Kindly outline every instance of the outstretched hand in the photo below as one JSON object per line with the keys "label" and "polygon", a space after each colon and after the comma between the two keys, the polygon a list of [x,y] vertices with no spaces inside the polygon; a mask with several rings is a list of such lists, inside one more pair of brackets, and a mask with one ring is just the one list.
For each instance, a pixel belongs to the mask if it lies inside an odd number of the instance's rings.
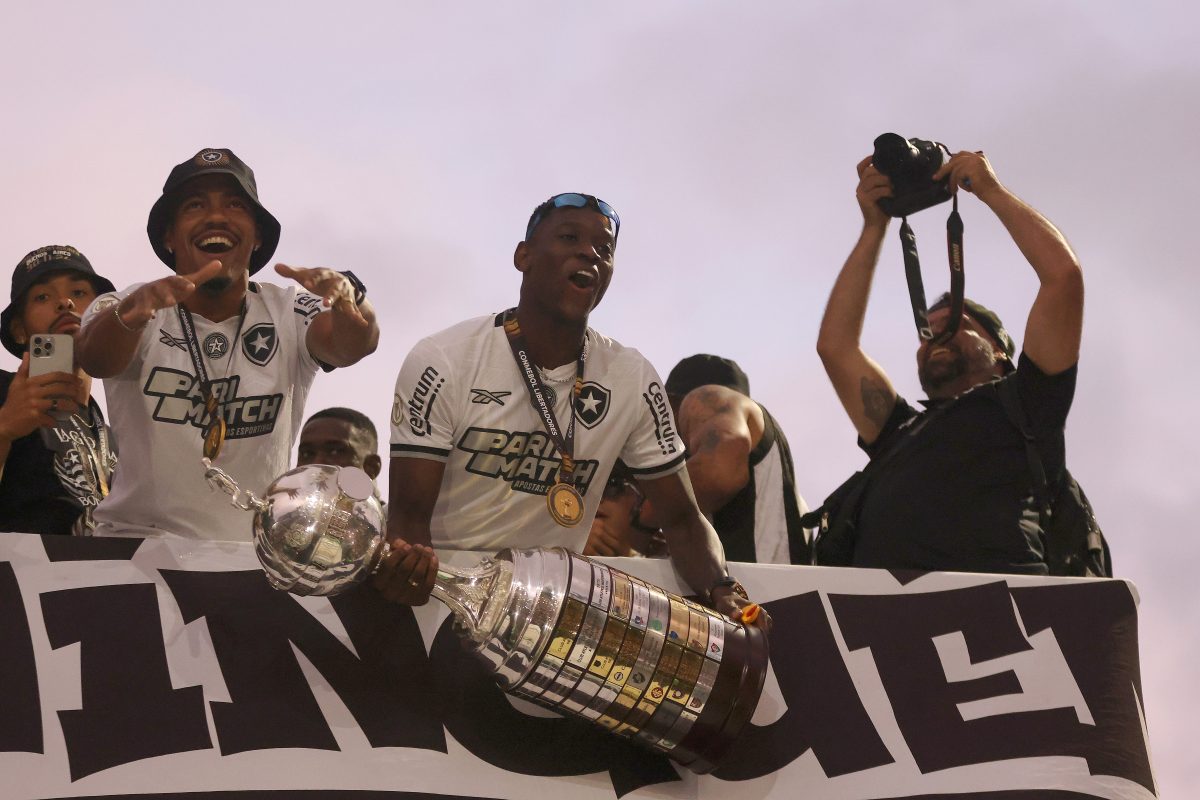
{"label": "outstretched hand", "polygon": [[145,284],[125,298],[118,306],[118,315],[126,327],[135,329],[145,326],[158,310],[170,308],[186,301],[193,295],[197,287],[218,275],[222,268],[222,261],[214,259],[199,270],[186,276],[174,275]]}
{"label": "outstretched hand", "polygon": [[342,314],[350,320],[363,327],[370,325],[355,302],[355,290],[351,281],[339,272],[325,268],[297,268],[279,262],[275,267],[276,273],[299,282],[307,291],[322,297],[326,307],[335,312]]}

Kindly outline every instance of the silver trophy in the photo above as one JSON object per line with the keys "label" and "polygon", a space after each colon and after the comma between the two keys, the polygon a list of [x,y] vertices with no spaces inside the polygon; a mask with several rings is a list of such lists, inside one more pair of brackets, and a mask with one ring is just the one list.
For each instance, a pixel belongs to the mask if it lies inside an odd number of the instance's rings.
{"label": "silver trophy", "polygon": [[[758,629],[736,623],[712,610],[615,569],[561,548],[520,550],[506,549],[468,569],[439,568],[431,594],[452,610],[458,632],[504,690],[566,714],[579,717],[663,753],[697,773],[713,769],[755,711],[769,660],[766,636]],[[209,484],[230,494],[234,505],[253,512],[255,548],[272,587],[301,595],[339,593],[369,577],[390,550],[384,535],[384,518],[370,480],[362,470],[319,465],[297,468],[275,479],[261,499],[241,488],[225,473],[204,460]]]}

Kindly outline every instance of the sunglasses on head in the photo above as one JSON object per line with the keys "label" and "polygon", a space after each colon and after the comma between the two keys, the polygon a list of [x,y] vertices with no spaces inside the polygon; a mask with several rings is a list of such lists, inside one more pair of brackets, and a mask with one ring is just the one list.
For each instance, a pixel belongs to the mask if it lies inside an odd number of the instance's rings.
{"label": "sunglasses on head", "polygon": [[549,211],[559,208],[594,208],[613,222],[615,239],[619,233],[620,223],[619,217],[611,205],[593,196],[579,193],[563,193],[554,196],[537,207],[529,221],[525,238],[529,239],[534,231]]}

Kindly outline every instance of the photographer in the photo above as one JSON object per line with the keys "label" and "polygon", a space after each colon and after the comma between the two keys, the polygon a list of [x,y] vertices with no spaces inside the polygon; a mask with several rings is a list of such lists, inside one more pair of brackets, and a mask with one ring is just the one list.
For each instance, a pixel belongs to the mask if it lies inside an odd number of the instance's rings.
{"label": "photographer", "polygon": [[1047,476],[1054,480],[1064,469],[1063,429],[1074,391],[1082,325],[1083,283],[1079,262],[1059,230],[1000,183],[983,153],[959,152],[931,176],[954,192],[964,188],[995,213],[1039,279],[1040,286],[1027,320],[1022,354],[1014,367],[1012,340],[995,315],[977,303],[965,302],[960,327],[948,341],[938,341],[949,317],[948,302],[935,303],[928,316],[934,338],[921,341],[916,353],[919,378],[929,398],[928,409],[919,412],[898,396],[882,368],[862,351],[860,338],[874,271],[889,222],[878,201],[893,197],[893,182],[866,158],[858,164],[857,199],[864,218],[863,231],[831,290],[816,347],[841,402],[860,436],[859,443],[877,465],[862,493],[850,563],[864,567],[1047,574],[1038,514],[1021,433],[1009,423],[995,394],[1000,381],[1012,381],[1039,444]]}

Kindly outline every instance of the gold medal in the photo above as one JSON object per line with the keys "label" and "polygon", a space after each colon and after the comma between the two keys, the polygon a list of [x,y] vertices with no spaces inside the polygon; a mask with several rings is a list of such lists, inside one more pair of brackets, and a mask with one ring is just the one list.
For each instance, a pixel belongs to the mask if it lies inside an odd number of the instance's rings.
{"label": "gold medal", "polygon": [[218,456],[222,447],[226,432],[226,422],[220,417],[214,417],[203,433],[204,439],[203,454],[210,460],[215,460]]}
{"label": "gold medal", "polygon": [[547,493],[547,504],[550,514],[557,524],[566,527],[573,527],[583,520],[583,499],[577,490],[571,485],[564,483],[556,483],[550,487]]}

